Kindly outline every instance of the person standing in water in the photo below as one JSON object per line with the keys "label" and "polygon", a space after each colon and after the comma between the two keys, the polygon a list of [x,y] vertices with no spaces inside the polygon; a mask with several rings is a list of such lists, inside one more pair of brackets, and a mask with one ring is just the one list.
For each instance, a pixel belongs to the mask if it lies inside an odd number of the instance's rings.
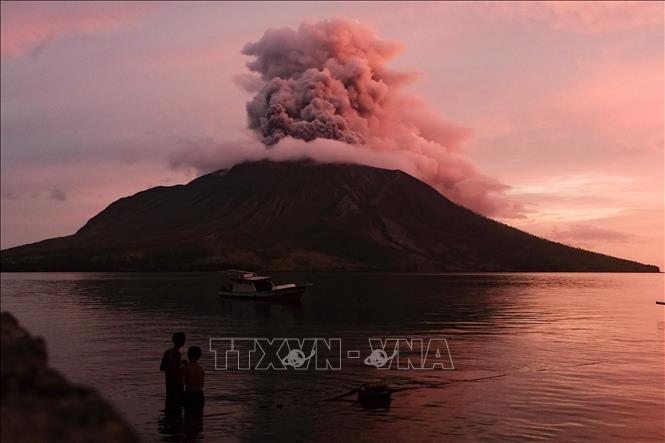
{"label": "person standing in water", "polygon": [[178,332],[172,335],[173,347],[164,352],[160,367],[160,371],[164,372],[166,393],[166,409],[179,408],[182,404],[182,399],[184,390],[182,373],[183,365],[182,357],[180,351],[185,342],[185,333]]}
{"label": "person standing in water", "polygon": [[188,361],[183,370],[184,382],[185,383],[184,404],[186,414],[189,412],[200,412],[203,410],[204,402],[203,387],[204,383],[205,371],[198,363],[200,357],[202,352],[200,347],[196,346],[192,346],[187,350]]}

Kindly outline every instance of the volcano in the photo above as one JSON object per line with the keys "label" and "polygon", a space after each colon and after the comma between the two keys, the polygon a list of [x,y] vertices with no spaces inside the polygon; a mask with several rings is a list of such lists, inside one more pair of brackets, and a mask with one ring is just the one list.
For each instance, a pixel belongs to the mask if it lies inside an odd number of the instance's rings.
{"label": "volcano", "polygon": [[115,201],[89,221],[73,235],[7,249],[1,253],[2,271],[158,271],[222,269],[233,266],[253,269],[436,272],[509,272],[659,272],[658,267],[608,256],[542,239],[485,217],[452,202],[428,185],[401,171],[351,164],[322,164],[309,161],[272,162],[259,161],[240,164],[202,176],[185,185],[155,187]]}

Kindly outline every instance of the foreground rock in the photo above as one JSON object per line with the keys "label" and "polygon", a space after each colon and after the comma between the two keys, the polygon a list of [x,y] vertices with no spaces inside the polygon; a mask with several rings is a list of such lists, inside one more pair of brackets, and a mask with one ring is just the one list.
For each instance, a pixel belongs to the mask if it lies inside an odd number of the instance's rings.
{"label": "foreground rock", "polygon": [[9,313],[3,312],[1,316],[1,345],[2,349],[1,364],[1,442],[135,442],[139,440],[133,430],[124,422],[116,411],[93,389],[72,384],[56,371],[48,366],[46,347],[43,339],[32,336],[18,324],[17,320]]}

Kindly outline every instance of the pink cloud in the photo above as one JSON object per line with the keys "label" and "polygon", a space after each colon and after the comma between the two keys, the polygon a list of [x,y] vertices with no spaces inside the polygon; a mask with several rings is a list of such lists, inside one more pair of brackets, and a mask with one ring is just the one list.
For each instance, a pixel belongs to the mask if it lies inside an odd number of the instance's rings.
{"label": "pink cloud", "polygon": [[663,95],[665,91],[663,85],[664,66],[663,59],[648,59],[627,63],[617,63],[610,56],[598,61],[594,68],[587,71],[576,84],[567,89],[543,98],[542,109],[549,109],[551,114],[546,117],[549,121],[568,120],[570,127],[580,127],[620,142],[634,149],[650,149],[662,151],[664,111],[663,106]]}
{"label": "pink cloud", "polygon": [[463,159],[455,154],[450,154],[444,164],[449,170],[443,169],[440,159],[434,160],[425,153],[395,149],[369,149],[363,145],[350,144],[337,140],[321,138],[309,142],[287,137],[268,150],[258,141],[251,139],[240,141],[218,143],[211,139],[201,139],[191,140],[172,152],[169,157],[169,164],[172,169],[179,170],[183,169],[200,174],[230,167],[243,161],[266,159],[277,161],[295,160],[307,158],[326,163],[353,163],[388,169],[398,169],[426,182],[436,182],[438,176],[448,176],[454,185],[444,195],[453,201],[462,202],[472,209],[477,209],[480,205],[486,212],[499,213],[505,218],[523,218],[523,206],[502,197],[508,187],[494,180],[476,173],[474,168]]}
{"label": "pink cloud", "polygon": [[1,42],[0,52],[2,56],[11,57],[19,57],[43,47],[53,40],[74,35],[88,35],[111,32],[135,22],[147,9],[150,5],[143,3],[121,3],[103,2],[99,3],[73,2],[6,2],[2,1],[1,6],[0,38]]}
{"label": "pink cloud", "polygon": [[624,1],[544,1],[542,2],[500,2],[492,4],[490,9],[487,4],[477,5],[480,13],[487,14],[488,19],[492,21],[507,20],[512,21],[529,22],[539,25],[543,25],[554,31],[592,33],[603,33],[627,30],[643,26],[656,25],[662,26],[664,9],[662,2],[638,1],[634,2]]}
{"label": "pink cloud", "polygon": [[233,41],[225,40],[223,41],[210,41],[191,43],[185,45],[170,47],[164,50],[155,52],[146,56],[142,57],[141,61],[149,67],[162,72],[166,70],[184,70],[189,72],[193,69],[197,69],[206,68],[211,66],[216,67],[225,62],[231,62],[238,65],[242,62],[242,56],[237,48],[242,47],[242,42],[238,41]]}
{"label": "pink cloud", "polygon": [[220,169],[224,169],[245,161],[258,160],[266,157],[265,147],[257,141],[251,139],[231,142],[217,142],[211,138],[196,138],[182,142],[180,147],[175,149],[169,154],[168,161],[170,168],[174,170],[186,170],[198,175],[208,173]]}
{"label": "pink cloud", "polygon": [[517,227],[533,234],[575,246],[589,249],[606,254],[658,265],[662,270],[664,257],[663,238],[663,208],[661,206],[648,209],[626,208],[610,211],[603,214],[591,214],[583,219],[574,219],[564,214],[560,217],[542,220],[537,217],[531,217],[514,223]]}
{"label": "pink cloud", "polygon": [[565,229],[561,229],[555,226],[552,230],[548,238],[565,243],[583,247],[594,247],[599,244],[614,243],[623,243],[629,241],[635,237],[631,234],[584,224],[575,224]]}

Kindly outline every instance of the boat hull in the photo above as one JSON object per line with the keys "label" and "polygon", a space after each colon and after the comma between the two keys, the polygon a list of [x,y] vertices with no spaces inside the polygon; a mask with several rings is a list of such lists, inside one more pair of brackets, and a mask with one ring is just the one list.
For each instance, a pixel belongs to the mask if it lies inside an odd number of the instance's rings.
{"label": "boat hull", "polygon": [[307,286],[303,285],[296,285],[288,288],[278,288],[264,291],[248,292],[237,292],[220,290],[218,294],[222,297],[229,298],[255,300],[285,302],[298,302],[304,294]]}

